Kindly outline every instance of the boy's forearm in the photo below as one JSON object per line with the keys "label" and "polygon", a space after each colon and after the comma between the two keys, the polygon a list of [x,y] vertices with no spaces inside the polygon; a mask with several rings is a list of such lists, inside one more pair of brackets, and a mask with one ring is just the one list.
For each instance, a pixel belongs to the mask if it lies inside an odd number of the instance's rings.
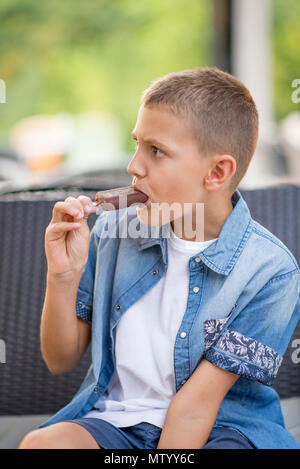
{"label": "boy's forearm", "polygon": [[187,381],[174,396],[170,403],[158,445],[158,449],[162,448],[167,449],[183,448],[200,449],[205,446],[217,417],[220,407],[225,397],[229,390],[238,379],[239,375],[220,368],[212,364],[204,358],[200,362],[198,366]]}
{"label": "boy's forearm", "polygon": [[190,415],[185,415],[180,411],[176,411],[170,404],[166,417],[158,445],[156,449],[201,449],[206,443],[210,434],[215,421],[215,415],[209,415],[203,408],[203,413],[199,412],[194,416]]}
{"label": "boy's forearm", "polygon": [[41,321],[41,345],[43,358],[51,372],[59,374],[67,370],[76,364],[79,337],[78,324],[76,313],[76,301],[77,293],[80,277],[76,280],[68,281],[54,278],[48,275],[47,278],[47,286]]}

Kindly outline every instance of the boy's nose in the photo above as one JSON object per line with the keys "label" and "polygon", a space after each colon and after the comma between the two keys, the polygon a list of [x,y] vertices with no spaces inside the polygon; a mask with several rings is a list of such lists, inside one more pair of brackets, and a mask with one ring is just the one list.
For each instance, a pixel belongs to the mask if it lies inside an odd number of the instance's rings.
{"label": "boy's nose", "polygon": [[140,156],[139,155],[138,157],[136,152],[135,154],[132,158],[127,167],[127,172],[133,176],[135,176],[141,178],[145,176],[146,172],[145,167]]}

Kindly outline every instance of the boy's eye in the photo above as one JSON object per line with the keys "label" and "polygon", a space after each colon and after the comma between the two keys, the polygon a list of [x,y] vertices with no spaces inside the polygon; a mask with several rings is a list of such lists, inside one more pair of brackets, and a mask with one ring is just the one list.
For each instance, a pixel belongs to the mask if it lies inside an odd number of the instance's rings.
{"label": "boy's eye", "polygon": [[[156,156],[160,158],[163,156],[165,156],[164,152],[155,146],[152,146],[151,148],[155,155]],[[133,139],[135,142],[135,143],[137,147],[138,143],[137,139],[133,137]]]}
{"label": "boy's eye", "polygon": [[164,156],[164,155],[163,151],[162,151],[156,147],[154,146],[152,146],[152,148],[154,152],[157,157],[161,157]]}

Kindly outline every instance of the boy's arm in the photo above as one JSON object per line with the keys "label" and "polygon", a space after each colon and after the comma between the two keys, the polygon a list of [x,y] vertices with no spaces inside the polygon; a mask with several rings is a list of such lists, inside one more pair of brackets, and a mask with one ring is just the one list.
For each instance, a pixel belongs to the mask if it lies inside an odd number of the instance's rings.
{"label": "boy's arm", "polygon": [[66,198],[64,202],[57,202],[53,208],[52,218],[45,232],[45,250],[47,261],[47,285],[41,321],[40,331],[42,356],[49,370],[55,374],[61,374],[71,370],[82,356],[90,340],[91,334],[91,325],[85,322],[76,315],[76,301],[81,278],[88,261],[91,249],[90,232],[87,220],[89,215],[95,211],[91,199],[85,196],[79,196],[78,199],[71,197]]}
{"label": "boy's arm", "polygon": [[[298,266],[292,270],[284,269],[283,264],[280,272],[269,279],[267,283],[263,285],[253,298],[241,311],[206,351],[204,357],[192,375],[171,401],[157,448],[200,448],[205,445],[215,421],[220,406],[226,394],[240,376],[254,382],[259,382],[270,387],[275,378],[294,329],[300,317],[300,274]],[[243,354],[239,352],[243,343]]]}
{"label": "boy's arm", "polygon": [[203,358],[199,365],[185,384],[176,394],[170,403],[158,445],[157,449],[172,449],[179,448],[200,449],[205,445],[211,432],[213,426],[220,406],[226,394],[240,376],[236,374],[219,368]]}

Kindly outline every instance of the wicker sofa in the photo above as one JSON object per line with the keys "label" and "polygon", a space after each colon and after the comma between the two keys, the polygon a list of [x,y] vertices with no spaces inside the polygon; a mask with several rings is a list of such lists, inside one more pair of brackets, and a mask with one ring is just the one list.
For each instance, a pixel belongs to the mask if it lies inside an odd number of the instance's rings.
{"label": "wicker sofa", "polygon": [[[51,375],[44,363],[41,355],[39,329],[46,282],[46,260],[44,252],[44,233],[51,217],[52,207],[57,200],[62,200],[69,195],[85,194],[93,198],[96,190],[125,185],[127,181],[117,181],[113,183],[92,186],[81,183],[81,187],[68,187],[0,194],[0,247],[1,251],[0,274],[0,341],[5,344],[5,360],[0,361],[0,448],[12,448],[16,446],[24,434],[67,403],[72,397],[78,388],[90,363],[90,350],[87,351],[76,368],[62,377]],[[283,241],[300,263],[300,184],[281,184],[273,187],[251,190],[240,190],[248,205],[253,218],[262,224]],[[292,358],[292,354],[295,350],[295,339],[300,339],[300,324],[298,324],[284,357],[283,362],[273,386],[281,397],[287,427],[300,443],[300,366]],[[96,216],[92,215],[89,219],[90,228],[94,223]]]}

